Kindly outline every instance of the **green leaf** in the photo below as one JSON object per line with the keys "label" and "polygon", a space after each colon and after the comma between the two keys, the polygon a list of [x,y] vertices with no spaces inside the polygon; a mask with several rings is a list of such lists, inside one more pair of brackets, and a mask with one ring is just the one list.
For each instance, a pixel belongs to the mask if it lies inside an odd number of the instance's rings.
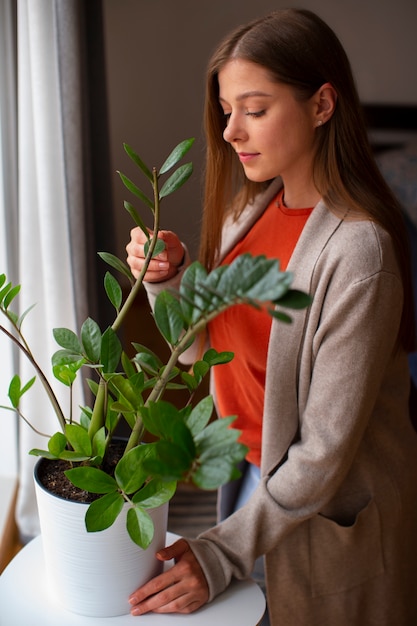
{"label": "green leaf", "polygon": [[191,433],[185,423],[185,415],[184,410],[180,410],[171,403],[159,400],[158,402],[149,402],[148,406],[141,409],[141,414],[146,430],[157,437],[166,439],[174,442],[180,446],[183,446],[187,455],[191,449],[191,454],[193,454],[194,443],[192,439]]}
{"label": "green leaf", "polygon": [[203,360],[199,360],[201,361],[196,361],[193,366],[193,372],[195,377],[198,382],[202,382],[201,381],[210,369],[210,365],[205,361]]}
{"label": "green leaf", "polygon": [[29,454],[38,457],[44,457],[42,458],[53,460],[57,458],[56,456],[45,450],[34,448],[29,451]]}
{"label": "green leaf", "polygon": [[94,380],[90,379],[86,379],[88,380],[86,381],[90,390],[93,394],[95,396],[97,396],[99,384]]}
{"label": "green leaf", "polygon": [[67,424],[65,430],[65,434],[68,440],[75,452],[85,456],[92,456],[92,445],[87,431],[82,427],[76,424]]}
{"label": "green leaf", "polygon": [[12,284],[10,281],[0,292],[0,301],[2,308],[6,308],[4,305],[4,300],[6,296],[12,288]]}
{"label": "green leaf", "polygon": [[[165,247],[165,242],[161,239],[159,237],[156,243],[151,257],[155,257],[165,250],[166,246]],[[152,240],[153,239],[150,239],[144,243],[144,251],[145,257],[147,257]]]}
{"label": "green leaf", "polygon": [[91,462],[91,458],[89,455],[87,456],[81,453],[72,450],[65,449],[59,456],[60,459],[69,461],[72,463],[77,463],[87,461]]}
{"label": "green leaf", "polygon": [[115,478],[120,488],[127,494],[132,494],[142,487],[148,475],[144,468],[144,461],[154,456],[155,452],[153,443],[152,444],[139,445],[132,449],[121,458],[116,467],[115,472]]}
{"label": "green leaf", "polygon": [[8,396],[10,400],[13,407],[17,408],[24,393],[30,389],[33,385],[36,379],[36,377],[31,378],[22,389],[21,384],[21,380],[18,375],[14,375],[10,383],[8,391]]}
{"label": "green leaf", "polygon": [[5,309],[7,309],[13,300],[18,294],[20,291],[20,285],[17,285],[14,287],[9,291],[4,299],[4,303],[3,304]]}
{"label": "green leaf", "polygon": [[225,292],[229,297],[234,294],[238,296],[255,300],[266,301],[272,300],[286,292],[292,280],[292,274],[279,272],[279,262],[275,259],[267,259],[263,254],[255,257],[249,254],[244,254],[237,257],[227,268],[216,287],[219,292]]}
{"label": "green leaf", "polygon": [[18,328],[20,328],[19,324],[19,320],[18,315],[14,312],[10,310],[6,310],[5,313],[8,319]]}
{"label": "green leaf", "polygon": [[189,416],[187,417],[186,422],[194,437],[204,429],[208,424],[213,412],[213,400],[212,396],[207,396],[200,401],[192,410]]}
{"label": "green leaf", "polygon": [[193,169],[192,163],[188,163],[181,166],[167,179],[161,189],[159,195],[160,199],[161,199],[171,194],[178,189],[188,180],[192,173]]}
{"label": "green leaf", "polygon": [[61,349],[54,353],[51,359],[52,364],[53,368],[64,366],[73,363],[80,363],[80,353],[74,354],[71,350]]}
{"label": "green leaf", "polygon": [[161,167],[159,173],[160,175],[164,174],[169,171],[172,167],[178,163],[189,150],[192,146],[195,140],[194,138],[190,138],[183,141],[175,147]]}
{"label": "green leaf", "polygon": [[212,422],[203,430],[197,434],[194,438],[199,450],[200,458],[211,457],[218,454],[218,449],[235,443],[240,435],[240,431],[230,428],[231,423],[236,419],[233,415],[225,418],[217,419]]}
{"label": "green leaf", "polygon": [[147,347],[142,344],[133,341],[132,345],[138,355],[146,354],[151,356],[153,358],[146,362],[155,362],[155,371],[159,370],[163,365],[162,361],[157,354]]}
{"label": "green leaf", "polygon": [[80,409],[81,413],[80,414],[80,425],[82,426],[86,429],[88,429],[90,425],[92,413],[92,411],[91,407],[85,406],[81,406]]}
{"label": "green leaf", "polygon": [[114,372],[118,366],[122,352],[122,347],[119,339],[110,326],[109,328],[107,328],[102,337],[101,346],[101,351],[100,360],[103,366],[103,371],[106,373]]}
{"label": "green leaf", "polygon": [[10,400],[13,407],[17,408],[19,404],[21,395],[21,381],[20,377],[16,374],[12,378],[10,382],[8,392],[8,396]]}
{"label": "green leaf", "polygon": [[249,253],[238,256],[229,266],[223,266],[212,271],[203,285],[199,286],[206,299],[211,304],[207,307],[209,311],[218,309],[220,305],[228,305],[239,302],[251,300],[251,304],[257,306],[255,300],[268,301],[284,291],[281,285],[277,291],[277,284],[282,285],[284,274],[279,272],[279,266],[277,261],[273,259],[267,259],[262,255],[253,258]]}
{"label": "green leaf", "polygon": [[57,432],[49,439],[48,444],[48,449],[51,454],[55,457],[59,457],[63,450],[65,450],[67,444],[67,440],[63,433]]}
{"label": "green leaf", "polygon": [[126,209],[137,226],[139,226],[142,231],[149,240],[150,236],[149,231],[138,212],[137,212],[135,208],[130,202],[126,201],[124,203],[124,208]]}
{"label": "green leaf", "polygon": [[110,253],[103,252],[99,252],[98,254],[102,260],[115,269],[127,277],[131,282],[135,280],[132,274],[128,265],[124,263],[114,255]]}
{"label": "green leaf", "polygon": [[132,376],[136,373],[136,369],[128,356],[125,352],[122,352],[121,359],[123,370],[128,377]]}
{"label": "green leaf", "polygon": [[23,322],[25,318],[28,314],[36,305],[32,305],[26,309],[20,316],[17,321],[16,324],[18,328],[21,328]]}
{"label": "green leaf", "polygon": [[[119,418],[119,414],[123,416],[131,431],[134,428],[136,421],[137,414],[130,408],[126,406],[119,402],[115,402],[112,406],[112,414],[115,415],[117,411],[117,419]],[[108,421],[106,421],[107,426]]]}
{"label": "green leaf", "polygon": [[110,378],[109,383],[117,395],[117,399],[130,409],[136,411],[143,405],[142,390],[143,392],[143,376],[138,375],[134,375],[130,380],[121,375],[115,375]]}
{"label": "green leaf", "polygon": [[169,481],[178,481],[183,480],[190,470],[194,456],[192,452],[186,451],[183,444],[180,445],[170,441],[157,441],[154,445],[157,452],[157,457],[148,459],[144,464],[146,469],[150,475]]}
{"label": "green leaf", "polygon": [[162,365],[159,364],[159,359],[155,359],[154,356],[148,353],[144,352],[145,353],[138,353],[134,356],[133,360],[140,368],[143,371],[150,375],[155,376],[157,375]]}
{"label": "green leaf", "polygon": [[293,309],[303,309],[309,306],[313,300],[310,295],[295,289],[290,289],[282,296],[273,302],[279,303],[280,306],[287,307]]}
{"label": "green leaf", "polygon": [[104,530],[113,524],[123,509],[124,501],[123,497],[117,492],[109,493],[91,503],[88,508],[86,513],[85,520],[86,527],[88,532],[95,532]]}
{"label": "green leaf", "polygon": [[128,144],[124,143],[123,145],[125,150],[127,154],[130,158],[142,171],[149,180],[153,183],[153,176],[151,171],[137,154]]}
{"label": "green leaf", "polygon": [[31,388],[34,383],[36,379],[35,375],[33,378],[31,378],[21,390],[21,395],[23,395],[27,390]]}
{"label": "green leaf", "polygon": [[76,334],[72,330],[65,328],[53,328],[53,335],[58,345],[74,354],[82,355],[82,347]]}
{"label": "green leaf", "polygon": [[[106,431],[104,427],[103,427],[98,430],[94,436],[92,444],[92,454],[99,457],[103,460],[106,450]],[[87,427],[88,429],[88,424]]]}
{"label": "green leaf", "polygon": [[142,489],[136,493],[132,499],[133,502],[144,508],[155,508],[160,506],[169,501],[174,495],[176,490],[177,482],[173,481],[168,482],[155,479],[148,482]]}
{"label": "green leaf", "polygon": [[[120,417],[118,414],[113,411],[113,407],[114,403],[109,394],[107,400],[107,408],[105,420],[105,426],[109,432],[109,433],[113,433],[119,421]],[[133,428],[133,423],[130,427]]]}
{"label": "green leaf", "polygon": [[[228,459],[226,453],[222,456],[210,459],[203,463],[193,474],[193,481],[200,489],[207,490],[215,490],[231,481],[239,477],[240,473],[235,469],[236,461],[232,462]],[[241,445],[242,451],[242,460],[248,449]]]}
{"label": "green leaf", "polygon": [[292,322],[292,318],[284,312],[270,309],[269,314],[274,318],[284,323],[291,324]]}
{"label": "green leaf", "polygon": [[155,300],[154,313],[155,320],[159,330],[168,343],[175,345],[179,338],[184,327],[184,323],[181,306],[176,298],[172,294],[167,291],[161,291]]}
{"label": "green leaf", "polygon": [[190,392],[191,393],[197,389],[199,383],[196,380],[192,375],[187,372],[181,372],[181,378]]}
{"label": "green leaf", "polygon": [[111,303],[118,312],[122,302],[122,290],[118,282],[113,275],[108,272],[107,271],[104,280],[104,284],[106,293]]}
{"label": "green leaf", "polygon": [[52,368],[54,376],[62,383],[69,387],[73,384],[76,378],[78,372],[85,362],[83,358],[79,360],[66,364],[56,365]]}
{"label": "green leaf", "polygon": [[88,360],[93,363],[97,363],[100,362],[102,336],[100,328],[98,324],[93,320],[89,316],[82,325],[81,330],[81,339],[83,347],[83,350]]}
{"label": "green leaf", "polygon": [[184,272],[180,286],[180,301],[182,313],[187,325],[187,326],[201,317],[201,312],[205,310],[206,306],[206,300],[202,298],[196,286],[202,283],[207,279],[207,270],[198,262],[193,262]]}
{"label": "green leaf", "polygon": [[234,353],[229,351],[217,352],[215,349],[211,348],[203,355],[203,360],[207,362],[210,366],[210,367],[221,364],[225,364],[233,360],[234,356]]}
{"label": "green leaf", "polygon": [[127,177],[119,171],[119,175],[123,183],[128,190],[142,201],[146,205],[153,211],[154,209],[154,203],[148,198],[144,192],[140,189]]}
{"label": "green leaf", "polygon": [[133,508],[129,508],[127,515],[127,524],[126,524],[129,535],[135,544],[144,549],[148,548],[152,541],[154,534],[154,525],[152,519],[148,513],[137,505]]}
{"label": "green leaf", "polygon": [[105,472],[97,468],[86,466],[80,466],[67,470],[64,472],[68,479],[77,487],[91,493],[100,494],[104,494],[114,492],[118,489],[117,484],[114,478]]}

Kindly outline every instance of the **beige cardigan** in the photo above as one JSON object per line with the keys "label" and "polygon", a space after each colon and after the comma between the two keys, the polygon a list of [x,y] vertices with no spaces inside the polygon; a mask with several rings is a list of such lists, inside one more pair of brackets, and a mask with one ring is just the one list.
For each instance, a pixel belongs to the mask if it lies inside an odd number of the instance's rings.
{"label": "beige cardigan", "polygon": [[[406,355],[394,348],[402,307],[402,286],[390,239],[380,227],[368,221],[342,221],[319,203],[310,217],[291,258],[288,269],[294,272],[294,287],[313,294],[313,303],[307,310],[292,312],[293,322],[290,326],[274,321],[269,342],[263,423],[262,481],[247,505],[190,544],[208,579],[211,599],[227,587],[233,577],[242,578],[250,575],[255,558],[265,553],[269,613],[272,626],[410,626],[417,623],[417,435],[412,429],[408,414],[409,375]],[[246,208],[238,223],[225,225],[222,252],[223,257],[259,217],[281,184],[277,180],[255,204]]]}

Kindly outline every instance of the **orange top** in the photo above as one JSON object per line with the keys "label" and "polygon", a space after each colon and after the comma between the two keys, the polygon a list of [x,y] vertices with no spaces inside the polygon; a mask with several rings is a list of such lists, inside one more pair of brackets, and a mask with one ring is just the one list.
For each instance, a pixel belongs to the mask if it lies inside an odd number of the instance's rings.
{"label": "orange top", "polygon": [[[242,430],[240,441],[250,448],[246,460],[259,466],[261,458],[262,423],[267,353],[271,323],[271,318],[267,312],[243,304],[232,307],[216,317],[209,325],[210,343],[217,351],[232,350],[235,355],[231,363],[213,368],[217,403],[221,416],[237,415],[232,427]],[[313,209],[289,209],[282,205],[282,189],[251,229],[225,258],[222,264],[229,264],[240,254],[250,252],[253,256],[262,254],[270,258],[279,258],[281,270],[285,270],[298,239],[307,220]]]}

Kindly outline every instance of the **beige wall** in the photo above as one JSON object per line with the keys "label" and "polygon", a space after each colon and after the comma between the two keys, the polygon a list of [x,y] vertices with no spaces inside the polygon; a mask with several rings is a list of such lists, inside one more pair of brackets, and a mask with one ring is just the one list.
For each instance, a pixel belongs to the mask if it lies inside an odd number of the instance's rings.
{"label": "beige wall", "polygon": [[[195,252],[198,242],[203,146],[201,123],[205,66],[211,51],[223,35],[236,25],[281,6],[302,6],[313,10],[326,20],[339,36],[349,55],[356,77],[361,98],[365,102],[417,104],[416,62],[417,58],[417,0],[305,0],[301,3],[281,0],[141,0],[104,0],[111,146],[113,171],[119,170],[140,180],[123,151],[122,143],[127,142],[151,165],[159,166],[171,148],[184,138],[196,136],[196,143],[190,154],[195,166],[195,174],[187,185],[165,202],[163,227],[175,229]],[[131,223],[123,207],[123,199],[131,199],[114,173],[114,205],[117,218],[117,247],[123,255]]]}

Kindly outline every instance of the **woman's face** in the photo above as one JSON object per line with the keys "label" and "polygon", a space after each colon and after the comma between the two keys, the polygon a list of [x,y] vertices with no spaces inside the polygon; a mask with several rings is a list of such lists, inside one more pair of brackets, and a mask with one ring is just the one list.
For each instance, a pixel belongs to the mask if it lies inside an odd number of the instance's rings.
{"label": "woman's face", "polygon": [[219,73],[219,99],[227,120],[227,125],[223,133],[224,138],[234,149],[238,155],[248,179],[257,182],[267,181],[279,175],[283,178],[285,186],[295,183],[309,186],[311,184],[316,128],[318,119],[316,97],[304,101],[296,100],[294,89],[285,84],[273,82],[266,69],[259,65],[240,59],[234,59],[229,61]]}

